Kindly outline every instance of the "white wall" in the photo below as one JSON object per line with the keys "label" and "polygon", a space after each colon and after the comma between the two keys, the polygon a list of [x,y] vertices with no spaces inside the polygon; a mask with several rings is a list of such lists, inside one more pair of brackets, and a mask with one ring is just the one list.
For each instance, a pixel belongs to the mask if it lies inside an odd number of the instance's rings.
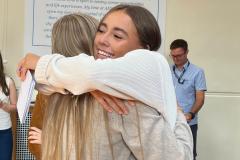
{"label": "white wall", "polygon": [[240,78],[239,64],[240,54],[240,43],[239,39],[240,35],[240,20],[238,15],[240,15],[240,1],[236,0],[203,0],[199,1],[189,0],[167,0],[166,46],[165,44],[166,55],[169,54],[169,45],[174,39],[181,38],[186,39],[189,43],[189,57],[190,61],[204,68],[206,75],[208,90],[204,107],[200,112],[198,144],[198,151],[199,155],[198,160],[224,160],[228,159],[235,160],[239,160],[240,158],[238,151],[240,147],[240,129],[239,125],[240,119],[239,115],[240,111],[240,86],[238,82]]}
{"label": "white wall", "polygon": [[[239,43],[240,31],[239,32],[240,24],[240,8],[240,1],[236,0],[203,0],[199,1],[191,0],[167,0],[166,35],[165,48],[167,56],[170,42],[177,38],[183,38],[188,41],[190,50],[189,57],[191,61],[205,69],[206,76],[207,80],[208,90],[204,107],[200,113],[200,118],[198,144],[199,160],[224,160],[228,159],[235,160],[239,160],[238,151],[240,147],[240,128],[238,122],[240,122],[239,114],[240,112],[240,86],[238,82],[240,78],[239,64],[240,54],[239,55],[240,47]],[[7,71],[15,80],[19,85],[19,82],[15,76],[16,66],[19,58],[23,56],[24,14],[24,0],[0,0],[0,47],[8,62],[6,65]]]}
{"label": "white wall", "polygon": [[[166,45],[170,44],[171,41],[177,38],[185,38],[189,43],[189,51],[190,60],[194,63],[196,63],[205,69],[208,80],[208,87],[210,92],[236,92],[240,93],[240,85],[236,85],[238,80],[235,76],[240,75],[240,71],[238,69],[238,60],[240,56],[238,52],[240,49],[239,41],[240,33],[239,29],[240,27],[240,20],[238,16],[240,12],[239,8],[240,4],[238,0],[221,1],[217,0],[205,0],[197,1],[183,0],[179,1],[175,0],[168,0],[167,3]],[[168,49],[169,45],[165,47]]]}
{"label": "white wall", "polygon": [[240,158],[239,154],[240,142],[240,126],[239,128],[240,116],[239,118],[240,109],[239,105],[240,103],[240,96],[230,95],[231,94],[214,95],[208,94],[204,107],[200,113],[199,133],[198,140],[199,160],[239,160]]}
{"label": "white wall", "polygon": [[24,0],[0,0],[0,48],[2,52],[3,57],[8,61],[6,65],[5,66],[6,71],[11,77],[15,79],[15,80],[18,86],[19,83],[18,79],[16,76],[17,61],[23,56],[23,46],[24,24]]}

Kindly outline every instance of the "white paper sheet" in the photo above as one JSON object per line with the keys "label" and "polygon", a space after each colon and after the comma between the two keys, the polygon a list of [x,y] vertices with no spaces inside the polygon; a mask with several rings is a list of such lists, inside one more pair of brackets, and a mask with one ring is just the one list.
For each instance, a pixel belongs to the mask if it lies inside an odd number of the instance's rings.
{"label": "white paper sheet", "polygon": [[26,75],[26,79],[21,83],[21,86],[17,103],[17,109],[20,121],[20,123],[24,123],[29,110],[29,107],[31,102],[33,91],[35,86],[35,82],[29,70]]}

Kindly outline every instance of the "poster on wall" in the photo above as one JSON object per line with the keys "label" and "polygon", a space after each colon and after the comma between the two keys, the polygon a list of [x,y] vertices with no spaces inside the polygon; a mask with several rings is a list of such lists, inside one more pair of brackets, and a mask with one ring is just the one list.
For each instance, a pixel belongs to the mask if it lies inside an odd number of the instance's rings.
{"label": "poster on wall", "polygon": [[[151,11],[152,14],[154,15],[158,22],[161,30],[162,37],[164,43],[165,32],[166,0],[105,0],[29,0],[25,0],[25,36],[25,45],[24,49],[25,53],[30,52],[41,54],[51,54],[51,30],[54,23],[58,18],[64,15],[76,12],[81,12],[93,16],[99,20],[100,20],[107,11],[111,8],[121,3],[139,5],[144,7]],[[164,44],[161,44],[160,52],[164,52]]]}

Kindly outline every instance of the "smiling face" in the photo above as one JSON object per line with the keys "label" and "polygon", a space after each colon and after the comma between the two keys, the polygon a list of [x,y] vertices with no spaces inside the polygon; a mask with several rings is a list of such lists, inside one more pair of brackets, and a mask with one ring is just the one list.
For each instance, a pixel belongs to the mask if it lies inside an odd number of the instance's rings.
{"label": "smiling face", "polygon": [[120,11],[115,11],[107,15],[100,24],[94,41],[94,47],[95,57],[100,59],[109,58],[116,58],[121,57],[127,53],[128,52],[137,49],[143,48],[143,47],[140,43],[139,37],[135,26],[131,18],[126,14],[124,10],[118,10]]}

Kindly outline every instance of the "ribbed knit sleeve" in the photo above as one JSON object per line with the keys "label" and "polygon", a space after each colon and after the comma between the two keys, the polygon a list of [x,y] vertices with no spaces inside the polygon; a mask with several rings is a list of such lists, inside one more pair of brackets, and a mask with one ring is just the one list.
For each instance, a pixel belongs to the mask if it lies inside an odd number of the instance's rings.
{"label": "ribbed knit sleeve", "polygon": [[[154,108],[155,109],[166,118],[173,128],[176,120],[176,99],[169,66],[164,57],[159,53],[141,49],[139,50],[131,51],[123,57],[115,59],[96,60],[92,57],[82,54],[78,55],[80,56],[66,58],[59,55],[54,55],[50,58],[44,56],[40,59],[35,72],[35,77],[37,82],[55,87],[59,89],[66,89],[76,95],[88,92],[96,89],[108,94],[125,99],[136,99]],[[41,67],[43,63],[45,67]]]}

